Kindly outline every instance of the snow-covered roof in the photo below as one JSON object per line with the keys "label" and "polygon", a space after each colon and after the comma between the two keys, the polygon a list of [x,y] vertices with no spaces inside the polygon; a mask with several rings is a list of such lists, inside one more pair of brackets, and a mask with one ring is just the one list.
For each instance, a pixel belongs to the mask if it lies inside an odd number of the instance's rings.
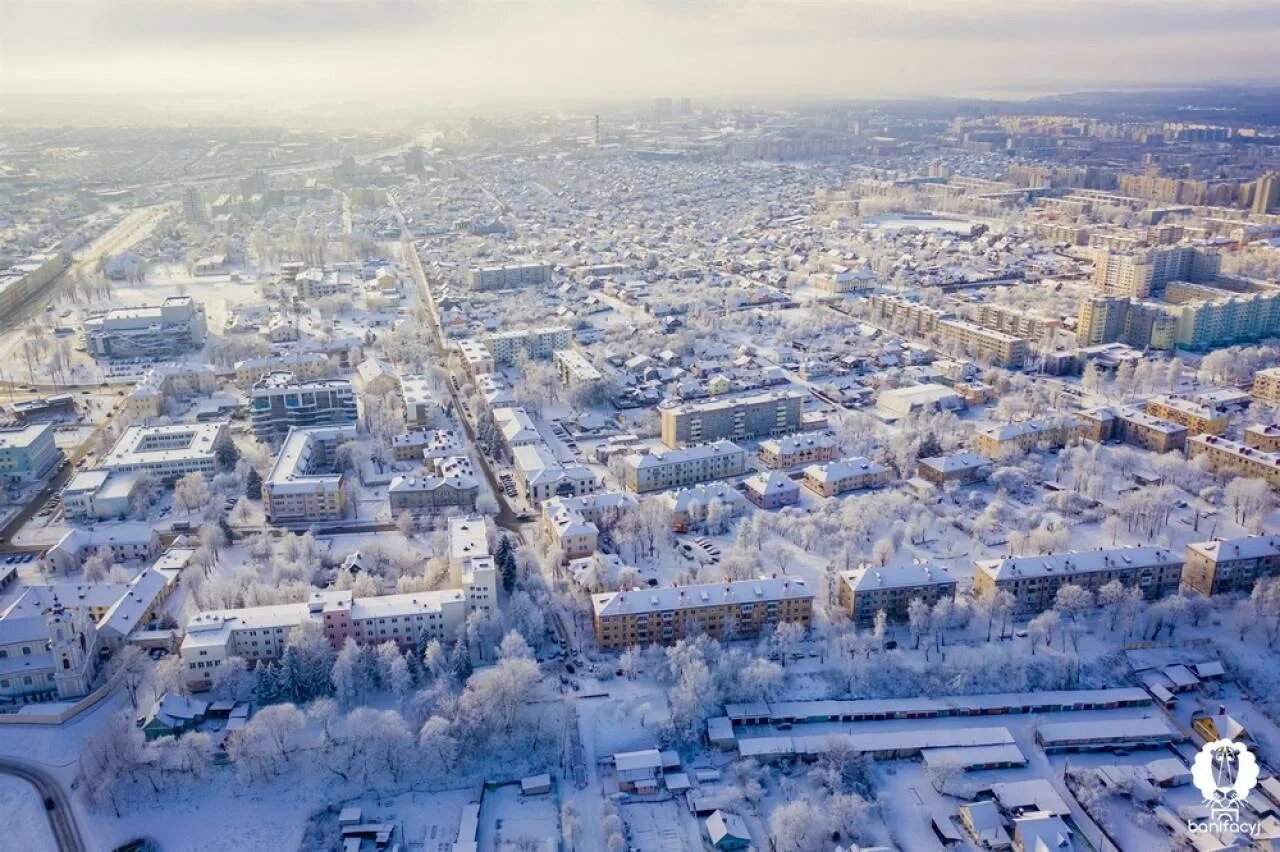
{"label": "snow-covered roof", "polygon": [[700,607],[717,606],[728,603],[749,603],[801,598],[813,599],[814,594],[802,580],[793,578],[762,578],[723,583],[662,587],[658,588],[598,594],[593,596],[593,604],[597,617],[604,617],[635,613],[646,613]]}
{"label": "snow-covered roof", "polygon": [[1069,576],[1077,574],[1136,569],[1140,567],[1168,567],[1183,564],[1183,556],[1168,549],[1153,546],[1115,548],[1092,551],[1069,552],[978,561],[976,567],[996,580],[1004,580],[1061,575]]}
{"label": "snow-covered roof", "polygon": [[1262,535],[1240,537],[1188,544],[1188,549],[1202,555],[1215,562],[1262,558],[1280,555],[1280,536],[1268,536]]}

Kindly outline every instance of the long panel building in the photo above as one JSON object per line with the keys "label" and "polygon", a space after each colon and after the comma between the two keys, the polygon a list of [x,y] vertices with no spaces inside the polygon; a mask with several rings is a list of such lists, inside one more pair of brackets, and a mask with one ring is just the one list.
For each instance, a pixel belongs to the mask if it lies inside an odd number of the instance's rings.
{"label": "long panel building", "polygon": [[1016,614],[1038,613],[1052,607],[1059,588],[1072,583],[1093,592],[1115,579],[1127,586],[1139,586],[1148,600],[1176,593],[1182,580],[1183,556],[1165,548],[1150,546],[1015,557],[977,561],[974,579],[974,592],[981,597],[1005,590],[1014,596]]}
{"label": "long panel building", "polygon": [[793,391],[782,391],[763,394],[679,405],[660,409],[662,442],[673,449],[720,440],[738,441],[787,434],[800,430],[805,394]]}
{"label": "long panel building", "polygon": [[592,598],[596,641],[601,648],[615,650],[651,644],[673,644],[681,639],[703,634],[722,640],[753,637],[780,623],[796,623],[807,629],[811,625],[814,594],[802,581],[792,578],[763,579],[597,594]]}

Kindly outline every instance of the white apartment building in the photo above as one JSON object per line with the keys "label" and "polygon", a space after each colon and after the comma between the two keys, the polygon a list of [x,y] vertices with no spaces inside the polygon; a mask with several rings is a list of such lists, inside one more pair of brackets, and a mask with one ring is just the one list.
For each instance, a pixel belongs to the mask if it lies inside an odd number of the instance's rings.
{"label": "white apartment building", "polygon": [[464,591],[469,612],[494,613],[497,608],[497,567],[488,545],[486,524],[483,518],[471,516],[450,519],[448,532],[450,569],[454,580]]}
{"label": "white apartment building", "polygon": [[266,519],[271,523],[309,522],[341,519],[345,510],[344,476],[336,467],[336,451],[338,446],[357,437],[356,426],[348,425],[290,429],[269,474],[263,482],[262,495]]}
{"label": "white apartment building", "polygon": [[720,440],[713,443],[697,445],[677,450],[657,450],[644,454],[632,454],[625,457],[624,462],[626,485],[632,491],[637,493],[681,487],[742,474],[746,469],[746,451],[730,441]]}
{"label": "white apartment building", "polygon": [[464,590],[455,589],[360,598],[354,598],[352,591],[316,591],[307,602],[201,612],[188,622],[179,655],[186,668],[188,681],[194,686],[207,685],[213,670],[234,655],[251,662],[274,661],[283,656],[291,629],[307,621],[318,622],[333,648],[340,648],[348,637],[363,645],[391,641],[408,650],[432,639],[451,642],[465,622],[467,606]]}
{"label": "white apartment building", "polygon": [[530,359],[542,360],[552,357],[555,352],[569,349],[572,345],[572,330],[566,326],[548,326],[502,332],[486,336],[483,341],[488,348],[495,364],[502,365],[514,363],[521,352]]}

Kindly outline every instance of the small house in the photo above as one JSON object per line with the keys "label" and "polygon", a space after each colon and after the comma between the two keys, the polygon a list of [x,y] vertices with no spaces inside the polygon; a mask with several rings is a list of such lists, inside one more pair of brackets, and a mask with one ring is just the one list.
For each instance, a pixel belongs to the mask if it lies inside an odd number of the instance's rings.
{"label": "small house", "polygon": [[712,847],[717,850],[744,850],[752,845],[752,837],[742,816],[717,809],[706,818],[705,825]]}

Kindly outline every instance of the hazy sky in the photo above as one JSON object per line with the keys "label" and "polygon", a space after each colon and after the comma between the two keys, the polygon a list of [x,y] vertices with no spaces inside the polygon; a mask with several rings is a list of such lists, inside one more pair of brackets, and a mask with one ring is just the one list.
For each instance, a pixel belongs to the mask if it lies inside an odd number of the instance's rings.
{"label": "hazy sky", "polygon": [[319,98],[426,96],[450,107],[478,102],[650,97],[663,94],[699,97],[882,96],[1059,90],[1130,83],[1274,80],[1279,75],[1280,0],[688,0],[109,0],[0,0],[0,89],[11,93],[56,87],[87,92],[208,92],[258,96],[304,93]]}

